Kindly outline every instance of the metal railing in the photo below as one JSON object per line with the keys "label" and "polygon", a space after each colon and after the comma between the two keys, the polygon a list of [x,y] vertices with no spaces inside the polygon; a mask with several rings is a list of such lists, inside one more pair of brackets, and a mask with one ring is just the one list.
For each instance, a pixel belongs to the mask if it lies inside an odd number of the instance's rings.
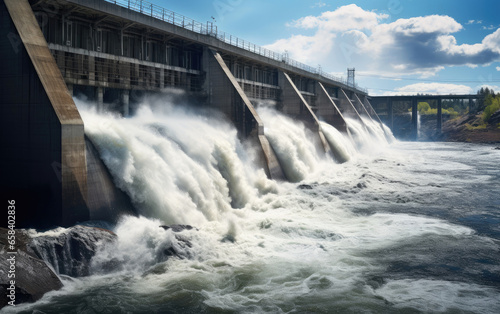
{"label": "metal railing", "polygon": [[349,84],[343,77],[337,77],[322,71],[320,67],[315,68],[287,57],[287,53],[278,53],[254,44],[232,35],[218,31],[217,26],[214,26],[212,22],[201,23],[185,16],[174,12],[143,0],[103,0],[105,1],[146,15],[183,28],[199,34],[212,36],[225,43],[268,58],[276,61],[280,61],[291,66],[323,77],[346,85],[367,93],[367,90],[356,85]]}

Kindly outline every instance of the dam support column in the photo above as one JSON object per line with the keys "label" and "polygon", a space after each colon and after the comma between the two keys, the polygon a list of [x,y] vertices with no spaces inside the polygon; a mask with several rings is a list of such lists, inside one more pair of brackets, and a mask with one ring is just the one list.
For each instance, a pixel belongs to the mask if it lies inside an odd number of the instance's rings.
{"label": "dam support column", "polygon": [[129,109],[130,95],[130,91],[126,89],[125,89],[121,91],[121,97],[122,111],[123,117],[128,117],[129,115]]}
{"label": "dam support column", "polygon": [[[390,142],[391,140],[391,138],[388,133],[387,135],[386,129],[383,124],[380,118],[376,112],[373,108],[367,97],[365,95],[363,103],[365,108],[369,111],[372,118],[372,120],[373,120],[379,123],[382,130],[387,141]],[[361,102],[360,98],[356,95],[357,99]]]}
{"label": "dam support column", "polygon": [[351,101],[343,89],[340,89],[339,95],[340,103],[340,107],[344,116],[344,117],[349,116],[357,120],[366,128],[364,121],[361,118],[360,114]]}
{"label": "dam support column", "polygon": [[325,153],[329,154],[331,151],[330,147],[326,140],[321,130],[319,121],[309,105],[293,82],[288,74],[282,71],[279,71],[278,78],[278,82],[282,92],[281,97],[281,111],[294,118],[300,119],[302,121],[314,132],[318,134],[319,144]]}
{"label": "dam support column", "polygon": [[338,130],[345,133],[348,133],[348,129],[344,118],[341,112],[331,97],[326,90],[324,86],[321,82],[316,82],[316,100],[317,114],[321,117],[328,123],[334,126]]}
{"label": "dam support column", "polygon": [[356,104],[357,104],[356,108],[360,114],[365,114],[370,120],[374,120],[373,116],[372,118],[372,113],[368,109],[355,92],[353,92],[354,102]]}
{"label": "dam support column", "polygon": [[104,110],[104,106],[103,102],[104,96],[104,88],[102,87],[96,87],[95,94],[96,96],[97,112],[103,112]]}
{"label": "dam support column", "polygon": [[263,123],[252,104],[224,61],[221,55],[216,51],[205,47],[203,53],[203,65],[206,75],[204,83],[204,89],[207,94],[209,104],[223,113],[235,124],[239,133],[245,138],[249,138],[258,144],[261,149],[261,156],[266,174],[272,179],[285,180],[285,177],[274,151],[264,133],[264,127]]}
{"label": "dam support column", "polygon": [[0,59],[2,70],[0,74],[0,140],[3,152],[0,156],[0,191],[3,200],[12,199],[16,200],[16,227],[33,227],[70,226],[79,221],[88,221],[86,155],[83,122],[70,94],[59,69],[50,51],[33,12],[27,0],[5,0],[0,2]]}

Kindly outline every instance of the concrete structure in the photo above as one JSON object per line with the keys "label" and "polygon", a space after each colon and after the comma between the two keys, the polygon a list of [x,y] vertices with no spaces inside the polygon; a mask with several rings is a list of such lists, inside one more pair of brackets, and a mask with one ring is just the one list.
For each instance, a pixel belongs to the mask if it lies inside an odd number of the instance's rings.
{"label": "concrete structure", "polygon": [[52,225],[69,225],[79,221],[94,219],[115,220],[118,213],[112,211],[118,208],[131,211],[131,207],[126,196],[115,188],[109,175],[92,150],[88,149],[84,136],[84,125],[58,67],[49,49],[28,1],[6,0],[0,3],[1,20],[0,57],[3,62],[2,71],[0,75],[0,108],[2,117],[0,139],[4,153],[0,155],[1,173],[0,188],[4,199],[15,199],[17,204],[16,227],[29,226],[48,227]]}
{"label": "concrete structure", "polygon": [[[31,224],[35,223],[48,224],[47,217],[54,217],[53,223],[64,224],[75,221],[89,219],[86,203],[87,193],[87,178],[84,133],[83,123],[70,95],[59,70],[50,52],[30,6],[27,1],[6,0],[1,2],[1,24],[0,39],[2,67],[0,76],[1,132],[2,153],[1,158],[2,171],[1,191],[6,194],[4,199],[16,199],[18,211],[16,220],[20,223]],[[40,206],[46,211],[31,210]]]}
{"label": "concrete structure", "polygon": [[484,98],[480,95],[413,95],[411,96],[375,96],[369,97],[378,116],[382,118],[387,126],[392,129],[394,134],[399,134],[394,122],[395,116],[395,108],[396,104],[406,109],[400,110],[399,114],[408,114],[407,109],[411,109],[411,134],[410,139],[417,140],[418,128],[418,102],[436,101],[437,114],[436,117],[436,128],[440,133],[442,126],[442,104],[443,100],[458,100],[462,101],[467,100],[469,108],[472,111],[476,101]]}
{"label": "concrete structure", "polygon": [[168,88],[182,89],[199,104],[219,109],[235,124],[241,138],[253,141],[261,147],[263,166],[270,178],[285,179],[279,163],[264,133],[264,126],[254,107],[260,101],[272,100],[282,112],[302,121],[317,135],[312,140],[327,153],[331,151],[318,123],[323,120],[348,133],[345,117],[350,116],[361,120],[361,114],[376,120],[376,113],[370,110],[366,92],[342,80],[231,35],[219,31],[210,23],[201,23],[141,0],[41,0],[30,3],[26,0],[1,0],[0,59],[2,63],[0,104],[2,129],[1,138],[3,148],[0,186],[6,198],[23,199],[27,209],[18,220],[18,226],[69,225],[77,221],[92,219],[113,220],[119,213],[114,209],[129,206],[127,197],[113,187],[109,174],[99,160],[92,145],[84,136],[84,126],[71,96],[83,94],[95,101],[99,110],[108,110],[105,105],[112,100],[123,115],[133,114],[134,104],[144,92],[160,92]]}

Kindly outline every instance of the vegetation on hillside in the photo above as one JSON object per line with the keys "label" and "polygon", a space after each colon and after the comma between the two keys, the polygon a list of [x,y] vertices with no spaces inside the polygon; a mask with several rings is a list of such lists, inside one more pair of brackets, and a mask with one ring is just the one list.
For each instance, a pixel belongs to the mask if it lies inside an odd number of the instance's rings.
{"label": "vegetation on hillside", "polygon": [[[437,115],[438,108],[431,108],[429,104],[426,102],[419,102],[417,108],[418,112],[422,115]],[[451,106],[447,108],[442,108],[442,114],[447,114],[454,118],[458,116],[460,112],[455,111],[454,107]]]}
{"label": "vegetation on hillside", "polygon": [[483,111],[482,118],[484,123],[488,123],[489,122],[492,115],[499,110],[500,110],[500,93],[496,94],[495,93],[494,91],[489,89],[490,88],[482,88],[478,92],[479,95],[483,95],[485,96],[484,100],[480,104],[479,109]]}

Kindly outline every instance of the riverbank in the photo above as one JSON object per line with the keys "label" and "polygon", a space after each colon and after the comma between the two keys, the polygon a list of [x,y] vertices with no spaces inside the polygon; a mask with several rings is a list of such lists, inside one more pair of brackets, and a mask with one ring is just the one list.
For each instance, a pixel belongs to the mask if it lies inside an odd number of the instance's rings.
{"label": "riverbank", "polygon": [[490,123],[486,124],[483,124],[482,119],[482,114],[477,114],[475,115],[466,115],[443,123],[441,139],[445,141],[458,142],[487,143],[500,143],[500,118],[490,119]]}

